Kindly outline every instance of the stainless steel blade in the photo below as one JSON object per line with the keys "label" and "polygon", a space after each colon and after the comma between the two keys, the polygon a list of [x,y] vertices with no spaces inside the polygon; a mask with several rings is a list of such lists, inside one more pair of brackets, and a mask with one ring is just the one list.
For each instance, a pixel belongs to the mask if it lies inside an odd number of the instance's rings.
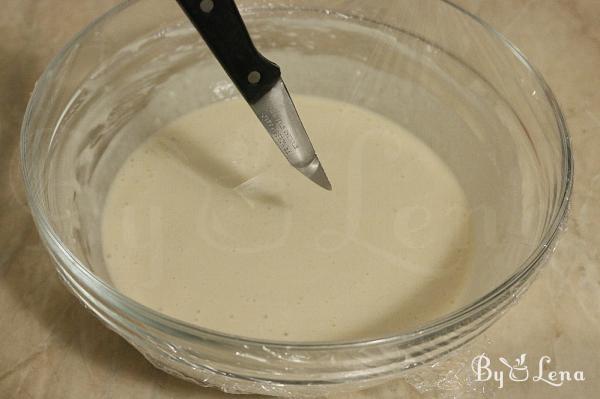
{"label": "stainless steel blade", "polygon": [[270,135],[273,140],[292,166],[314,182],[327,190],[331,190],[332,187],[319,160],[283,81],[279,79],[277,83],[262,97],[256,102],[251,105],[255,113]]}

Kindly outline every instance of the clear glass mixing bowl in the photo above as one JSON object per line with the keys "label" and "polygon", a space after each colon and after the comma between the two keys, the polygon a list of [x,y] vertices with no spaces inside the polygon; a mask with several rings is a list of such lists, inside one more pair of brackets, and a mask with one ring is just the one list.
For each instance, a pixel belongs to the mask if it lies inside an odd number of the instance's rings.
{"label": "clear glass mixing bowl", "polygon": [[454,312],[411,331],[360,342],[296,343],[263,341],[233,336],[191,325],[145,307],[116,291],[108,280],[101,251],[100,218],[108,186],[127,155],[158,128],[193,109],[238,95],[175,3],[162,0],[127,1],[92,23],[60,52],[37,83],[26,113],[22,130],[22,168],[32,212],[40,234],[68,287],[99,319],[131,343],[157,367],[188,380],[234,392],[257,393],[297,397],[358,389],[385,381],[449,353],[481,333],[522,293],[550,252],[565,217],[572,183],[573,166],[567,129],[556,101],[546,83],[519,51],[485,23],[448,2],[440,0],[399,0],[393,1],[251,0],[238,2],[258,48],[281,65],[289,91],[333,98],[371,109],[405,126],[433,149],[453,171],[465,191],[471,207],[476,250],[472,259],[477,271],[468,288],[468,296]]}

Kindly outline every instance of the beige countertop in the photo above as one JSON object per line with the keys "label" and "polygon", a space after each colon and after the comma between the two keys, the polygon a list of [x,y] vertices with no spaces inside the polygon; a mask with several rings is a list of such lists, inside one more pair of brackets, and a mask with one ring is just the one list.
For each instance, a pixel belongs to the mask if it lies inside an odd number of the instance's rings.
{"label": "beige countertop", "polygon": [[[551,398],[596,398],[600,387],[600,22],[600,0],[460,0],[459,4],[486,20],[503,33],[521,49],[545,76],[560,102],[571,132],[576,162],[576,180],[568,230],[564,233],[554,256],[519,303],[461,354],[425,370],[419,376],[343,398],[421,398],[444,397]],[[50,59],[74,33],[118,1],[111,0],[3,0],[0,20],[0,398],[229,398],[224,394],[180,381],[155,369],[121,338],[104,327],[71,296],[59,281],[49,257],[41,244],[26,205],[19,170],[18,151],[19,129],[24,111],[35,82]],[[571,381],[555,388],[542,381],[514,382],[505,376],[504,388],[499,389],[497,383],[472,384],[471,358],[483,351],[490,357],[495,370],[504,370],[498,360],[499,355],[513,360],[525,352],[532,376],[537,375],[539,358],[545,354],[553,360],[543,368],[545,374],[553,370],[584,371],[585,382]]]}

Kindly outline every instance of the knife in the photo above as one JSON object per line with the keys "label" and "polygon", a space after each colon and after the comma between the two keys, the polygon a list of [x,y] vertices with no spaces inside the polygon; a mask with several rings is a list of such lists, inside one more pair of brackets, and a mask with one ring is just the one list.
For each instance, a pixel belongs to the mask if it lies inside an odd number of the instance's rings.
{"label": "knife", "polygon": [[292,166],[318,185],[328,190],[333,189],[308,136],[281,76],[281,72],[279,66],[265,58],[254,46],[234,0],[176,0],[183,10],[239,91],[250,106],[277,146]]}

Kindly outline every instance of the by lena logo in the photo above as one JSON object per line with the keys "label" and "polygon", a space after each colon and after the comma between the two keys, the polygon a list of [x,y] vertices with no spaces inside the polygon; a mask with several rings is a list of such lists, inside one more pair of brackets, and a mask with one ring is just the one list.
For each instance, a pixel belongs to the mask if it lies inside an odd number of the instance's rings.
{"label": "by lena logo", "polygon": [[546,371],[552,361],[551,357],[545,355],[540,357],[536,365],[538,369],[530,371],[527,364],[527,354],[523,353],[512,362],[503,357],[499,357],[498,361],[502,364],[501,369],[497,369],[493,368],[491,360],[484,352],[474,358],[471,364],[472,369],[476,377],[476,381],[483,382],[492,380],[497,382],[499,389],[504,388],[506,379],[513,382],[524,382],[528,381],[544,383],[554,387],[559,387],[566,383],[586,381],[583,371],[551,370],[553,371]]}

